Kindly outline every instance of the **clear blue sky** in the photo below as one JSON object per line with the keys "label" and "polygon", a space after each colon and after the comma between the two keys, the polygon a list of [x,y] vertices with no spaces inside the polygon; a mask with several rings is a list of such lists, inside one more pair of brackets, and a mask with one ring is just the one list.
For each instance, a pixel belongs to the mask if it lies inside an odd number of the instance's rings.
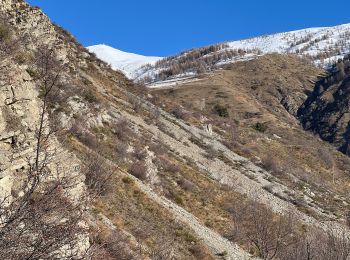
{"label": "clear blue sky", "polygon": [[71,32],[85,46],[104,43],[125,51],[148,55],[164,56],[174,54],[182,50],[224,41],[239,39],[260,35],[318,26],[328,26],[346,23],[350,23],[350,0],[329,1],[323,0],[296,0],[292,1],[282,0],[176,0],[169,1],[165,0],[27,0],[31,4],[39,6],[49,15],[51,19]]}

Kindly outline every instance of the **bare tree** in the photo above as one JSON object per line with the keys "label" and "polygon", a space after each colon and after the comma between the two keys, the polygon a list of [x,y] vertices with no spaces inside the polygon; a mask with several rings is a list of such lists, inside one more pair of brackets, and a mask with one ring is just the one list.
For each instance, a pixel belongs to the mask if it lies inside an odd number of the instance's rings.
{"label": "bare tree", "polygon": [[64,67],[56,60],[54,51],[46,47],[41,47],[35,57],[35,61],[32,67],[32,76],[40,91],[42,102],[35,139],[35,153],[27,158],[27,168],[22,172],[23,180],[17,195],[6,194],[1,198],[0,207],[0,250],[2,259],[76,259],[83,258],[79,249],[81,245],[79,241],[85,233],[86,229],[82,223],[82,201],[75,204],[69,196],[69,189],[76,184],[74,178],[65,172],[69,165],[59,161],[55,149],[51,147],[51,139],[53,132],[49,130],[47,117],[49,104],[58,92],[59,79]]}
{"label": "bare tree", "polygon": [[330,229],[329,229],[327,233],[322,236],[318,236],[316,241],[316,238],[314,242],[315,243],[322,246],[320,248],[320,253],[319,257],[323,259],[334,259],[345,260],[349,259],[350,255],[350,243],[348,234],[344,231],[334,231]]}
{"label": "bare tree", "polygon": [[254,252],[260,257],[265,260],[271,259],[275,259],[278,254],[294,243],[292,225],[292,218],[284,218],[279,216],[275,216],[271,211],[264,206],[257,203],[252,203],[243,208],[238,209],[234,208],[231,210],[235,223],[235,227],[232,234],[234,240],[244,241],[249,244]]}
{"label": "bare tree", "polygon": [[85,175],[85,183],[92,197],[98,196],[102,196],[106,195],[110,193],[113,187],[113,183],[111,182],[112,170],[106,163],[105,160],[99,157],[91,152],[87,157],[85,161],[85,167],[84,171]]}

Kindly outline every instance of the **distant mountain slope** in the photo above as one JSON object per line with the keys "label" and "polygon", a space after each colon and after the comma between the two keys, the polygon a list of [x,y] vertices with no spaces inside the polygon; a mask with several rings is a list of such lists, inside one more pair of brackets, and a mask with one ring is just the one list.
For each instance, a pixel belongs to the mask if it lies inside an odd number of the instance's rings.
{"label": "distant mountain slope", "polygon": [[[343,57],[350,52],[350,24],[338,25],[340,26],[328,27],[312,28],[257,37],[249,39],[228,42],[196,49],[185,51],[177,55],[159,60],[154,58],[152,66],[145,66],[137,68],[133,67],[131,75],[133,79],[143,80],[146,82],[156,82],[171,79],[192,76],[205,71],[211,70],[221,65],[238,61],[252,59],[262,55],[271,53],[290,54],[295,54],[309,58],[317,65],[324,67],[328,67],[335,63],[338,59]],[[112,55],[100,56],[101,59],[108,62]],[[133,65],[138,66],[134,62]]]}
{"label": "distant mountain slope", "polygon": [[342,61],[337,62],[326,76],[321,78],[316,84],[313,92],[301,107],[298,112],[298,115],[305,129],[310,130],[320,135],[320,137],[336,146],[339,150],[348,155],[350,155],[350,106],[349,102],[350,94],[350,57],[346,56]]}
{"label": "distant mountain slope", "polygon": [[329,65],[335,62],[338,58],[342,57],[349,52],[350,34],[350,24],[338,25],[340,26],[330,27],[312,28],[264,36],[239,41],[229,42],[228,44],[230,49],[256,49],[264,53],[270,53],[274,52],[281,53],[294,53],[311,56],[316,64]]}
{"label": "distant mountain slope", "polygon": [[149,57],[131,53],[124,52],[106,45],[102,44],[88,47],[88,50],[96,54],[97,57],[111,65],[114,70],[119,70],[123,72],[128,78],[134,78],[136,70],[145,65],[149,64],[154,65],[156,61],[157,61],[163,58],[159,57]]}

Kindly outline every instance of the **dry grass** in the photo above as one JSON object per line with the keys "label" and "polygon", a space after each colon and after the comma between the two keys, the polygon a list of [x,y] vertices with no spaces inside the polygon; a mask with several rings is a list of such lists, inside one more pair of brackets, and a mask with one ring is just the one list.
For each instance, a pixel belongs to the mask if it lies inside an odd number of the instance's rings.
{"label": "dry grass", "polygon": [[[316,194],[314,199],[323,207],[332,211],[341,216],[345,214],[347,208],[342,205],[343,201],[350,203],[350,198],[346,193],[350,178],[344,173],[350,170],[349,159],[336,151],[329,145],[303,130],[293,115],[293,109],[284,107],[280,102],[285,96],[294,101],[297,108],[306,98],[305,93],[309,93],[313,88],[313,82],[323,71],[314,67],[309,63],[292,56],[272,54],[250,61],[236,63],[228,66],[223,70],[202,76],[200,81],[178,85],[175,89],[153,90],[152,94],[159,96],[158,100],[165,104],[168,111],[172,111],[173,107],[182,106],[193,115],[198,113],[208,118],[207,122],[213,124],[214,131],[224,136],[226,146],[239,154],[249,158],[254,162],[260,163],[281,182],[288,186],[301,192],[305,192],[305,188],[309,188]],[[217,103],[227,109],[229,118],[221,117],[213,109]],[[201,127],[200,123],[192,117],[187,120]],[[208,158],[215,157],[215,153],[208,149]],[[295,183],[289,176],[296,176],[301,182]],[[329,199],[338,196],[342,198],[337,200]],[[193,140],[200,145],[199,140]]]}

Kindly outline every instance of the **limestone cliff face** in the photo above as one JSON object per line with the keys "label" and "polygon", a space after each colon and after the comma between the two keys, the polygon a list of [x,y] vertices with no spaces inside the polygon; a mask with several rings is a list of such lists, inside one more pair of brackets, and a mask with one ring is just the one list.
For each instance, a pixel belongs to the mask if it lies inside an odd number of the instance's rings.
{"label": "limestone cliff face", "polygon": [[27,166],[26,157],[31,155],[34,151],[35,143],[34,133],[38,123],[40,105],[40,101],[37,97],[38,93],[34,86],[31,82],[27,81],[30,77],[18,67],[9,61],[7,65],[11,67],[15,77],[13,75],[11,82],[2,81],[0,91],[0,173],[2,178],[0,182],[1,188],[7,191],[11,191],[13,185],[12,184],[16,177],[16,173],[23,169]]}
{"label": "limestone cliff face", "polygon": [[[25,65],[19,65],[9,57],[0,61],[0,174],[0,196],[20,196],[20,186],[29,164],[35,156],[36,142],[37,144],[36,136],[42,108],[42,101],[39,97],[39,89],[32,77],[27,73],[28,67]],[[16,37],[24,37],[25,51],[29,53],[35,50],[39,45],[44,44],[51,46],[55,46],[60,59],[65,58],[69,50],[63,39],[60,39],[56,31],[55,27],[50,21],[39,9],[31,7],[23,1],[11,0],[0,0],[0,15],[5,18],[16,30]],[[76,156],[68,151],[61,145],[56,137],[52,136],[49,141],[48,148],[54,155],[48,166],[53,176],[58,177],[63,174],[69,176],[72,181],[72,187],[69,188],[68,193],[73,201],[78,201],[85,193],[84,177],[81,171],[81,167],[80,162]],[[83,250],[87,248],[89,244],[87,235],[81,238],[82,243],[80,248]],[[49,116],[46,114],[46,127],[45,131],[49,131]]]}
{"label": "limestone cliff face", "polygon": [[29,6],[28,4],[23,1],[19,0],[1,0],[0,10],[8,19],[9,23],[16,26],[21,32],[29,34],[33,37],[38,36],[47,36],[42,40],[50,43],[55,37],[55,30],[47,16],[38,8]]}
{"label": "limestone cliff face", "polygon": [[[2,63],[3,68],[7,68],[8,73],[0,78],[0,152],[0,177],[3,177],[2,182],[11,183],[15,175],[14,173],[24,169],[35,145],[35,135],[38,125],[39,114],[41,109],[41,101],[38,97],[39,93],[37,87],[26,70],[26,65],[20,66],[10,60]],[[30,52],[34,51],[41,45],[52,46],[58,54],[60,59],[64,60],[69,52],[74,52],[73,44],[64,40],[62,34],[57,33],[57,27],[53,25],[47,16],[38,8],[29,6],[27,3],[21,0],[0,0],[0,13],[16,30],[17,37],[22,37],[25,45],[25,51]],[[73,156],[69,156],[71,160],[74,169],[78,169],[79,162]],[[55,138],[52,142],[52,146],[60,146]],[[4,188],[9,189],[10,185]],[[61,153],[65,154],[62,149]]]}
{"label": "limestone cliff face", "polygon": [[[44,14],[41,9],[31,6],[22,0],[0,0],[0,15],[5,18],[7,22],[16,28],[20,37],[23,38],[26,45],[26,50],[35,50],[39,47],[44,45],[47,46],[54,46],[54,47],[59,59],[65,60],[68,55],[76,60],[77,59],[83,60],[89,56],[88,51],[75,41],[72,35],[60,27],[51,22],[47,15]],[[74,66],[72,66],[73,70]]]}

